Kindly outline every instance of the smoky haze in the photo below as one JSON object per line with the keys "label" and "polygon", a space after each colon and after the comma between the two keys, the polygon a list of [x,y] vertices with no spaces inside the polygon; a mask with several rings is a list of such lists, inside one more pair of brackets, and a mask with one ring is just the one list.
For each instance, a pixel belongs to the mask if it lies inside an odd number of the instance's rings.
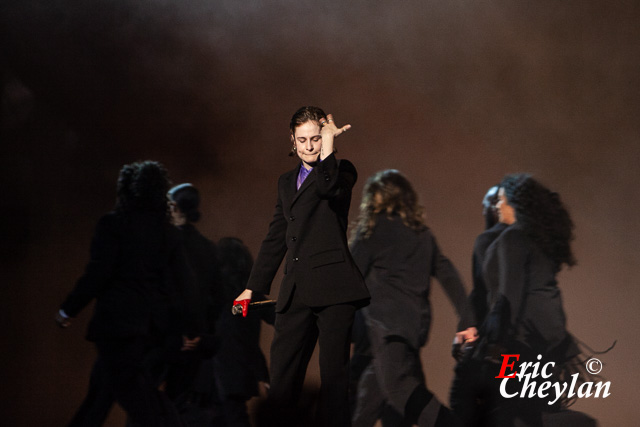
{"label": "smoky haze", "polygon": [[[469,290],[471,245],[483,226],[479,204],[486,190],[508,172],[529,171],[562,196],[576,223],[575,251],[579,264],[559,276],[570,331],[598,350],[618,339],[617,348],[602,357],[606,379],[612,381],[610,398],[579,400],[574,407],[599,419],[602,425],[628,425],[640,415],[633,401],[636,345],[632,333],[640,326],[636,310],[640,299],[638,266],[640,126],[637,119],[640,103],[640,5],[636,2],[562,1],[379,1],[321,2],[299,1],[119,1],[5,0],[0,7],[2,102],[0,160],[4,284],[2,291],[4,330],[2,412],[3,425],[65,425],[83,398],[95,352],[83,338],[91,308],[86,308],[69,330],[57,330],[51,316],[84,268],[96,219],[114,205],[116,176],[122,164],[142,159],[163,161],[175,182],[193,182],[203,193],[201,231],[211,238],[239,236],[256,254],[273,211],[277,176],[296,165],[289,151],[288,119],[301,105],[319,105],[353,129],[337,140],[338,155],[354,162],[360,177],[354,193],[351,218],[355,218],[364,180],[385,167],[400,169],[414,183],[440,246],[460,270]],[[446,403],[454,365],[448,353],[456,322],[453,309],[437,284],[432,294],[435,313],[429,344],[422,354],[429,387]],[[307,379],[311,386],[318,383],[318,370],[312,365]],[[122,413],[115,410],[108,425],[122,425]],[[272,332],[265,328],[262,347],[268,351]]]}

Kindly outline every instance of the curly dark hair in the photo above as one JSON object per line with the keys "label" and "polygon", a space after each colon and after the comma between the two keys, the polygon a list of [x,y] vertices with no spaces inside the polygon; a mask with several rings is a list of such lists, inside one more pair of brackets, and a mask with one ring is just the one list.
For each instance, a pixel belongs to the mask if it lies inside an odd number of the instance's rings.
{"label": "curly dark hair", "polygon": [[571,250],[571,242],[574,238],[573,230],[574,225],[558,194],[551,191],[528,174],[512,174],[504,177],[500,185],[503,189],[508,202],[514,209],[517,222],[531,239],[554,261],[556,270],[560,270],[563,264],[570,266],[576,265],[576,261]]}
{"label": "curly dark hair", "polygon": [[424,217],[424,209],[418,202],[418,197],[409,180],[397,170],[389,169],[378,172],[370,177],[365,184],[359,214],[356,225],[355,232],[352,237],[352,242],[359,237],[366,238],[370,237],[375,226],[377,213],[384,212],[389,216],[395,214],[399,215],[405,225],[415,230],[421,230],[426,228]]}
{"label": "curly dark hair", "polygon": [[135,211],[148,211],[168,214],[167,204],[167,192],[170,186],[170,183],[167,172],[163,165],[158,162],[148,160],[124,165],[120,172],[117,184],[117,198],[116,211],[123,213]]}

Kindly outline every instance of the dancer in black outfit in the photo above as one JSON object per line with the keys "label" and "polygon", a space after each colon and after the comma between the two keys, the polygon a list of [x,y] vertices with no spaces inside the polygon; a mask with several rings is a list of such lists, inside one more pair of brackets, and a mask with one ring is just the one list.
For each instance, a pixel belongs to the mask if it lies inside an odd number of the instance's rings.
{"label": "dancer in black outfit", "polygon": [[208,333],[214,333],[216,320],[225,304],[221,299],[223,292],[222,286],[219,282],[219,253],[215,243],[203,235],[197,228],[195,224],[200,220],[201,214],[199,210],[200,204],[200,194],[196,187],[188,183],[174,186],[168,193],[172,222],[182,233],[185,248],[189,262],[196,277],[199,288],[199,296],[201,300],[201,308],[206,314],[206,327]]}
{"label": "dancer in black outfit", "polygon": [[467,296],[457,271],[450,261],[442,254],[431,231],[424,223],[423,210],[409,181],[396,170],[386,170],[377,173],[368,180],[364,190],[357,230],[351,248],[354,259],[364,275],[371,294],[371,304],[362,310],[368,331],[373,359],[371,364],[363,374],[359,384],[357,405],[353,418],[354,427],[371,427],[382,416],[385,405],[389,404],[404,417],[405,423],[423,426],[439,425],[446,426],[456,423],[447,408],[441,405],[426,386],[420,358],[420,348],[426,344],[431,322],[431,311],[429,299],[431,277],[437,278],[459,315],[467,312]]}
{"label": "dancer in black outfit", "polygon": [[[474,316],[475,320],[473,326],[477,327],[482,324],[487,314],[487,289],[484,281],[482,268],[486,252],[491,243],[502,233],[507,226],[507,224],[500,222],[497,207],[499,186],[493,186],[488,191],[483,199],[483,216],[485,220],[485,231],[478,236],[474,243],[472,262],[472,269],[473,287],[469,298],[471,307],[474,311]],[[472,342],[477,335],[468,338],[466,342]]]}
{"label": "dancer in black outfit", "polygon": [[[83,308],[95,299],[95,310],[88,329],[87,340],[94,341],[99,355],[92,371],[89,393],[70,425],[77,426],[91,426],[102,425],[114,400],[120,404],[133,424],[145,426],[159,426],[180,425],[175,409],[158,391],[143,365],[150,345],[151,331],[157,312],[167,305],[169,300],[181,300],[188,307],[193,303],[195,295],[194,279],[188,265],[179,232],[168,222],[166,194],[169,184],[165,169],[156,162],[147,161],[123,166],[118,181],[116,210],[107,214],[99,220],[91,245],[91,258],[85,272],[61,306],[57,319],[60,326],[67,327]],[[182,334],[198,335],[200,326],[196,312],[189,312],[184,318]]]}
{"label": "dancer in black outfit", "polygon": [[[456,373],[472,373],[465,377],[460,374],[456,375],[452,386],[450,399],[452,407],[459,414],[466,414],[465,424],[472,421],[480,425],[484,424],[486,406],[477,402],[476,397],[479,393],[476,389],[478,385],[478,376],[473,373],[479,369],[476,364],[469,359],[477,340],[477,330],[484,321],[488,311],[487,298],[488,294],[483,275],[483,264],[487,249],[507,227],[507,223],[501,222],[497,206],[499,199],[499,186],[493,186],[486,193],[482,202],[482,212],[485,223],[485,230],[475,239],[472,258],[472,269],[473,287],[469,297],[470,307],[473,311],[473,327],[477,328],[471,336],[462,337],[456,336],[454,343],[454,357],[460,362],[456,369]],[[472,405],[467,410],[460,407],[465,404]],[[466,358],[464,357],[467,352],[469,353]],[[480,385],[482,388],[482,381],[479,381]]]}
{"label": "dancer in black outfit", "polygon": [[[220,346],[213,359],[213,368],[216,386],[226,427],[249,427],[250,423],[247,411],[247,401],[257,395],[266,396],[270,381],[265,357],[260,348],[260,334],[262,322],[273,325],[275,320],[274,306],[250,310],[245,318],[233,315],[230,310],[223,310],[220,315],[217,336]],[[220,255],[220,279],[224,293],[224,301],[230,301],[245,289],[253,263],[253,259],[249,250],[239,238],[222,238],[218,243]],[[258,292],[253,292],[252,301],[262,301],[265,297]]]}
{"label": "dancer in black outfit", "polygon": [[298,425],[298,419],[284,419],[293,412],[302,388],[307,366],[317,341],[319,345],[321,388],[318,420],[323,426],[347,426],[351,423],[348,396],[349,358],[351,329],[356,309],[368,302],[369,295],[362,277],[349,252],[346,235],[352,188],[357,178],[356,168],[347,160],[338,160],[334,153],[334,139],[349,129],[349,124],[338,129],[332,117],[316,107],[303,107],[293,115],[290,125],[292,150],[302,161],[296,168],[282,175],[278,182],[278,197],[274,216],[253,267],[246,290],[236,299],[246,309],[254,290],[268,295],[274,277],[281,263],[285,259],[284,276],[277,299],[275,333],[271,349],[271,380],[270,401],[279,415],[271,418],[275,426]]}
{"label": "dancer in black outfit", "polygon": [[[165,382],[165,390],[168,396],[175,404],[186,422],[190,422],[194,411],[199,412],[193,407],[196,403],[191,401],[194,396],[194,382],[203,360],[212,357],[215,348],[214,337],[216,320],[223,306],[222,291],[218,276],[218,252],[215,244],[199,232],[195,225],[201,217],[199,210],[200,198],[198,190],[192,184],[187,183],[174,186],[168,193],[172,222],[181,232],[188,261],[196,277],[198,294],[195,309],[200,313],[200,317],[205,320],[203,333],[196,337],[187,337],[185,344],[196,351],[180,351],[180,347],[175,345],[176,338],[180,338],[181,325],[176,321],[170,327],[169,338],[161,362],[164,367],[164,374],[159,378]],[[178,311],[182,308],[177,305],[174,310]]]}
{"label": "dancer in black outfit", "polygon": [[483,279],[487,291],[486,316],[479,330],[479,336],[474,350],[466,354],[456,368],[451,404],[453,409],[467,425],[498,426],[542,426],[542,410],[550,410],[546,402],[539,399],[507,399],[500,396],[499,388],[501,380],[497,378],[503,358],[501,354],[520,354],[519,363],[526,361],[535,362],[538,354],[545,361],[554,361],[561,371],[568,360],[579,352],[571,336],[565,329],[565,317],[556,276],[564,264],[571,266],[576,264],[570,246],[573,235],[573,224],[557,193],[552,192],[527,174],[516,174],[505,177],[500,185],[498,206],[500,221],[508,226],[487,249],[483,265]]}

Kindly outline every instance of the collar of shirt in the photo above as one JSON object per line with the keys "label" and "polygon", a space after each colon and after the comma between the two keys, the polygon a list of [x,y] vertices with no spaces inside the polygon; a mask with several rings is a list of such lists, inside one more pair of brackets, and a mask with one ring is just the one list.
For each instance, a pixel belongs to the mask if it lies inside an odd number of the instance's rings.
{"label": "collar of shirt", "polygon": [[299,190],[305,179],[306,179],[313,169],[314,168],[308,169],[306,169],[301,163],[299,173],[297,179],[297,189]]}

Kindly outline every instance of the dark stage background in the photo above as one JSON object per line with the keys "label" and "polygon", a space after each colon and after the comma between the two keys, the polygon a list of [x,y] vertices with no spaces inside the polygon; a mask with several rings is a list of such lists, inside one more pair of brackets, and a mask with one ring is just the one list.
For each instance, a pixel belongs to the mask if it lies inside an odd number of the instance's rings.
{"label": "dark stage background", "polygon": [[[355,214],[365,178],[383,168],[399,168],[414,182],[440,245],[470,283],[470,256],[474,238],[483,229],[480,202],[485,190],[508,172],[529,171],[562,195],[576,222],[575,251],[580,265],[560,274],[570,331],[597,349],[618,340],[617,348],[602,357],[605,377],[612,382],[610,398],[580,400],[574,407],[598,418],[603,426],[632,425],[638,416],[637,380],[639,277],[639,194],[640,126],[637,119],[640,105],[640,5],[637,1],[545,0],[312,2],[308,1],[5,0],[0,4],[2,102],[0,158],[2,230],[2,375],[0,424],[10,426],[65,425],[84,396],[95,349],[82,338],[91,310],[85,310],[68,331],[55,327],[53,313],[83,270],[96,218],[113,206],[118,169],[125,163],[142,159],[162,160],[176,183],[190,181],[204,191],[202,230],[208,237],[239,236],[256,252],[273,211],[277,177],[296,163],[288,156],[288,119],[300,105],[318,105],[335,114],[338,124],[352,123],[354,129],[338,139],[339,155],[355,162],[360,174],[351,211]],[[454,364],[448,354],[456,318],[439,285],[434,285],[435,318],[430,342],[423,355],[428,385],[446,402]],[[116,409],[108,425],[122,425],[122,413]],[[317,382],[317,369],[313,364],[308,377],[311,386]],[[267,350],[272,332],[266,329],[262,342]]]}

